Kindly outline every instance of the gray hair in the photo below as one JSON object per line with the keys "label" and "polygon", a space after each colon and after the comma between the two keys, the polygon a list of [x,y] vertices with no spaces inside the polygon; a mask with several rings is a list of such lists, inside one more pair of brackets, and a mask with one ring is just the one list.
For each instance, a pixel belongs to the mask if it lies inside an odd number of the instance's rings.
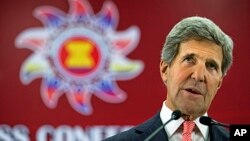
{"label": "gray hair", "polygon": [[161,59],[171,65],[172,62],[177,55],[179,50],[180,44],[183,42],[193,39],[199,41],[203,40],[207,40],[213,42],[222,48],[223,55],[222,66],[221,70],[224,76],[229,69],[231,67],[233,58],[232,54],[233,46],[233,42],[231,38],[227,35],[212,21],[206,18],[195,16],[193,17],[189,17],[182,20],[174,26],[167,36],[161,54]]}

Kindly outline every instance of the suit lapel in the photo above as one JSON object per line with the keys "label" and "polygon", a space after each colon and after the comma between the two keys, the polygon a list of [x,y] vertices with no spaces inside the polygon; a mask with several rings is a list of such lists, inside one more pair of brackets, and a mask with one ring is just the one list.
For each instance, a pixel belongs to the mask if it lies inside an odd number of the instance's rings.
{"label": "suit lapel", "polygon": [[225,129],[219,126],[213,125],[209,127],[210,141],[229,141],[229,132]]}

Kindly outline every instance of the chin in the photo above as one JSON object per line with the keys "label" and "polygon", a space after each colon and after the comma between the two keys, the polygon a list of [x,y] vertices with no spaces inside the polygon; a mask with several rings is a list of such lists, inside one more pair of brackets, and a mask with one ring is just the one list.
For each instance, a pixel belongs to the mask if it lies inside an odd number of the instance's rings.
{"label": "chin", "polygon": [[207,111],[203,109],[202,110],[199,106],[199,109],[197,106],[193,107],[185,106],[181,108],[180,109],[182,113],[182,114],[192,116],[190,117],[196,118],[202,115]]}

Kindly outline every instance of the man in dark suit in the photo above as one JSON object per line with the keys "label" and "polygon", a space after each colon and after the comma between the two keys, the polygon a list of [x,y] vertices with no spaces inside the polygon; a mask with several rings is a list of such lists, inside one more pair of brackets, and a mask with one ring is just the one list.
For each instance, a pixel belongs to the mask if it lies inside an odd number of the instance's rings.
{"label": "man in dark suit", "polygon": [[177,23],[170,32],[167,37],[161,53],[160,72],[162,79],[167,88],[167,98],[163,103],[160,112],[150,119],[142,124],[135,127],[127,131],[118,134],[105,140],[106,141],[143,141],[159,127],[171,118],[172,112],[178,109],[182,114],[181,118],[170,122],[157,134],[150,140],[155,141],[204,141],[224,141],[229,140],[229,135],[228,131],[221,127],[215,126],[205,126],[198,121],[201,116],[206,116],[211,103],[222,83],[222,81],[232,63],[232,57],[233,43],[230,37],[223,32],[216,24],[209,19],[195,16],[186,18]]}

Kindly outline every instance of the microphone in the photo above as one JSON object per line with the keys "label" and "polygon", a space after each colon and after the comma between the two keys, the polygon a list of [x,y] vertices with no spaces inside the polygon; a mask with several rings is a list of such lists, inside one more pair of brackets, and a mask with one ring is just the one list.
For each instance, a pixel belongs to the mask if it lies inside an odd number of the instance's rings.
{"label": "microphone", "polygon": [[216,125],[221,126],[228,128],[231,126],[228,124],[218,122],[209,117],[205,116],[201,116],[199,120],[200,122],[201,123],[208,126]]}
{"label": "microphone", "polygon": [[164,125],[167,125],[170,121],[179,119],[180,118],[182,114],[179,110],[177,110],[173,111],[173,112],[170,119],[158,128],[143,141],[149,141],[158,133],[159,133],[160,130],[166,126]]}

